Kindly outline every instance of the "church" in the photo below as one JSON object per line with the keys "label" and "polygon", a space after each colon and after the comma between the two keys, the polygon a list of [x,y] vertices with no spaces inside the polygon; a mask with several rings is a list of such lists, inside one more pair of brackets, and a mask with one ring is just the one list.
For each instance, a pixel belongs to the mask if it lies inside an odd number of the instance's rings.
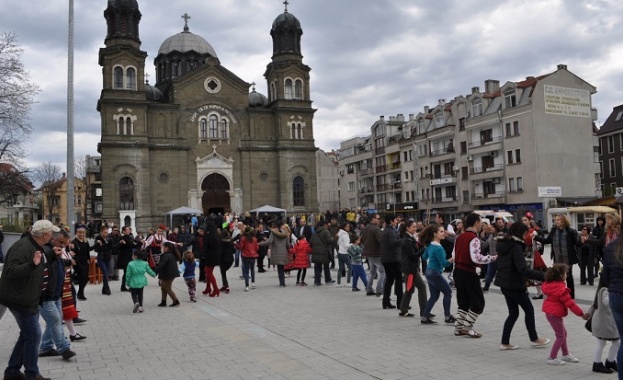
{"label": "church", "polygon": [[[304,64],[301,49],[302,28],[298,19],[287,10],[276,17],[269,32],[273,45],[273,53],[264,73],[267,82],[268,96],[256,92],[254,83],[247,82],[222,65],[214,48],[202,37],[191,32],[186,14],[182,17],[185,24],[181,32],[164,39],[154,60],[154,71],[145,68],[147,53],[142,50],[139,34],[141,15],[137,0],[109,0],[104,15],[107,25],[105,45],[99,52],[99,63],[102,67],[103,87],[97,107],[101,117],[101,140],[97,148],[101,156],[101,175],[103,219],[143,229],[163,223],[163,214],[182,206],[202,210],[204,214],[229,212],[240,213],[267,204],[285,209],[290,213],[318,212],[315,145],[313,130],[314,111],[310,95],[310,67]],[[151,84],[146,78],[155,78]]]}

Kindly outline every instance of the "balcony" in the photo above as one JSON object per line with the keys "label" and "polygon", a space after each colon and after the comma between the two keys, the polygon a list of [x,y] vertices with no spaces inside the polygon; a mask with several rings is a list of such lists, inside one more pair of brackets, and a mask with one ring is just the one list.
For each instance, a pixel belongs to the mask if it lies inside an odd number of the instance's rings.
{"label": "balcony", "polygon": [[373,175],[374,173],[374,168],[370,167],[371,168],[361,169],[360,168],[359,173],[361,176],[368,175]]}
{"label": "balcony", "polygon": [[449,175],[441,175],[439,176],[435,175],[429,182],[430,186],[444,185],[448,184],[455,183],[457,182],[457,178],[455,176]]}
{"label": "balcony", "polygon": [[430,153],[430,157],[434,157],[450,153],[454,153],[455,151],[454,147],[449,147],[440,150],[432,151]]}
{"label": "balcony", "polygon": [[483,199],[502,198],[506,196],[506,192],[497,192],[493,193],[473,193],[472,195],[472,199],[476,200],[481,199]]}
{"label": "balcony", "polygon": [[450,197],[432,197],[431,201],[433,204],[446,203],[452,203],[457,201],[457,197],[456,196],[452,196]]}
{"label": "balcony", "polygon": [[387,171],[387,165],[380,165],[382,166],[378,166],[375,168],[375,172],[378,173],[382,173]]}
{"label": "balcony", "polygon": [[374,151],[376,156],[380,155],[384,155],[385,153],[385,147],[379,147],[381,148],[376,148]]}
{"label": "balcony", "polygon": [[473,142],[468,143],[468,148],[476,148],[501,142],[504,138],[502,136],[498,136],[487,140],[481,140]]}
{"label": "balcony", "polygon": [[470,169],[470,174],[476,174],[501,170],[504,170],[505,165],[503,164],[499,164],[491,167],[485,167],[487,168],[481,167],[474,167]]}

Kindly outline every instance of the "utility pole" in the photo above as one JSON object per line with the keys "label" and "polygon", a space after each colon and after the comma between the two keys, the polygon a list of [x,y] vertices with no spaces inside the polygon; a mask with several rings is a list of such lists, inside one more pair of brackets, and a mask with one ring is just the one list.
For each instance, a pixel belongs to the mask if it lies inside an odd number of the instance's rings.
{"label": "utility pole", "polygon": [[67,222],[70,229],[70,234],[73,235],[75,231],[75,214],[74,207],[75,203],[74,190],[74,103],[74,14],[74,0],[69,0],[68,25],[68,62],[67,85]]}

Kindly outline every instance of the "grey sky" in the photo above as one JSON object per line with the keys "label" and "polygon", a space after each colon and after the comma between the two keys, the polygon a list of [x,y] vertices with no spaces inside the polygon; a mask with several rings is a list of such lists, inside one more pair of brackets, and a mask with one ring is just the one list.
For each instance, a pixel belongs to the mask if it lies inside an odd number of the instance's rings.
{"label": "grey sky", "polygon": [[[338,149],[340,141],[356,135],[366,135],[379,115],[416,114],[426,105],[436,105],[438,100],[468,94],[473,86],[483,88],[485,79],[498,79],[501,84],[555,71],[557,63],[567,64],[569,70],[596,87],[598,92],[593,98],[593,106],[599,109],[598,125],[605,120],[614,106],[623,103],[623,2],[616,0],[525,0],[519,1],[433,0],[290,0],[289,11],[300,20],[304,32],[301,43],[305,63],[311,67],[311,95],[317,112],[314,119],[316,145],[325,150]],[[182,13],[188,12],[190,31],[202,36],[213,46],[223,65],[247,82],[258,82],[257,91],[267,94],[264,71],[271,58],[272,42],[269,34],[272,22],[284,7],[281,0],[138,0],[142,16],[140,31],[143,50],[147,51],[146,71],[154,78],[153,60],[162,41],[183,29]],[[33,79],[43,89],[31,114],[35,131],[27,146],[29,167],[49,160],[64,166],[66,154],[66,108],[67,0],[50,0],[43,2],[0,0],[0,29],[15,32],[24,50],[24,62]],[[76,155],[95,154],[100,132],[100,118],[95,108],[102,86],[101,68],[98,64],[98,49],[103,46],[106,28],[103,12],[107,5],[106,0],[75,0],[75,107]]]}

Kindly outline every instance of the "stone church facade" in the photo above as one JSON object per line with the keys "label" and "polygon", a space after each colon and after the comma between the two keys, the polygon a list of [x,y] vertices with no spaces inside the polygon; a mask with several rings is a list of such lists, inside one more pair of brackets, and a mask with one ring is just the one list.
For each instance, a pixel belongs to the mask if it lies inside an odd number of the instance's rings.
{"label": "stone church facade", "polygon": [[136,0],[109,0],[104,14],[108,27],[104,46],[99,53],[99,63],[102,67],[103,87],[97,108],[101,116],[101,140],[97,148],[101,155],[103,218],[143,229],[163,222],[163,214],[178,207],[187,206],[201,210],[206,214],[214,212],[242,212],[267,204],[286,209],[292,213],[318,211],[315,147],[313,131],[313,110],[309,88],[310,68],[303,63],[300,43],[302,32],[299,20],[286,10],[276,18],[270,31],[273,43],[273,55],[264,74],[267,81],[268,97],[256,92],[254,85],[240,78],[223,66],[211,45],[203,38],[190,32],[187,16],[183,31],[166,39],[162,44],[154,61],[156,72],[154,85],[144,82],[147,53],[141,50],[139,26],[142,15]]}

